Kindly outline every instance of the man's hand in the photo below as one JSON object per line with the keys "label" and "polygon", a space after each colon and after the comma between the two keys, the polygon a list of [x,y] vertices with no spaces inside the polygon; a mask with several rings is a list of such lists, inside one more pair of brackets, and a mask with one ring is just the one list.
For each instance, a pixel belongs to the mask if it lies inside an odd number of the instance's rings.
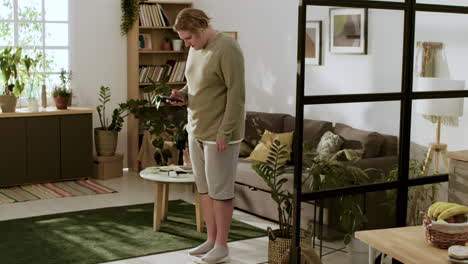
{"label": "man's hand", "polygon": [[218,152],[222,152],[228,149],[229,145],[229,144],[220,139],[216,139],[217,150]]}
{"label": "man's hand", "polygon": [[166,100],[166,103],[168,103],[172,105],[178,106],[182,106],[185,102],[184,98],[183,97],[178,90],[174,89],[172,89],[172,92],[170,97],[178,99],[182,101],[183,102],[178,102],[170,100]]}

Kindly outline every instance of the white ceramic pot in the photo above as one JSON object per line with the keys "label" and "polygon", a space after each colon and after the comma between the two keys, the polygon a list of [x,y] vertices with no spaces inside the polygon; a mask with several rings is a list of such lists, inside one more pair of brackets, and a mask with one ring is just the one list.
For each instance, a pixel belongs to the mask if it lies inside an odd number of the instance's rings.
{"label": "white ceramic pot", "polygon": [[174,51],[180,51],[182,50],[183,40],[179,39],[173,39],[172,42],[172,46]]}

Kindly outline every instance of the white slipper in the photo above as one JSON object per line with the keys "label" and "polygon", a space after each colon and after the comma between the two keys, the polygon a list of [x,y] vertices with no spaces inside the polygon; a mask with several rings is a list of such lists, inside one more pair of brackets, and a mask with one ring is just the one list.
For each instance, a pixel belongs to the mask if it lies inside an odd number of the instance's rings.
{"label": "white slipper", "polygon": [[191,256],[191,260],[195,263],[202,264],[213,264],[228,263],[230,262],[230,258],[229,255],[214,261],[208,262],[204,261],[200,256]]}

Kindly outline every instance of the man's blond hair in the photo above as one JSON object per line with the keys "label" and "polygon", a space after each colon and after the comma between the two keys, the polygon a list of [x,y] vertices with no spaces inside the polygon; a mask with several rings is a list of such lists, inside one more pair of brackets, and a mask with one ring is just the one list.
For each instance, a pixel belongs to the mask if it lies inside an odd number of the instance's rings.
{"label": "man's blond hair", "polygon": [[185,8],[179,12],[176,18],[175,23],[173,27],[175,31],[182,31],[180,30],[195,32],[199,32],[205,29],[209,26],[210,19],[205,12],[199,9],[191,8]]}

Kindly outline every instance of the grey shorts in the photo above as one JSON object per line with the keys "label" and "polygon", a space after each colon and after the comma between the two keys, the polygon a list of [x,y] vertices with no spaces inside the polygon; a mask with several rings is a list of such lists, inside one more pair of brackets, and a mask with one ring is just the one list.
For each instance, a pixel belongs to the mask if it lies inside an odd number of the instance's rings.
{"label": "grey shorts", "polygon": [[220,152],[217,151],[216,144],[207,143],[196,139],[189,135],[189,150],[192,167],[198,192],[202,194],[208,194],[212,199],[219,200],[228,200],[234,198],[234,184],[237,171],[237,165],[240,143],[229,144],[227,150]]}

